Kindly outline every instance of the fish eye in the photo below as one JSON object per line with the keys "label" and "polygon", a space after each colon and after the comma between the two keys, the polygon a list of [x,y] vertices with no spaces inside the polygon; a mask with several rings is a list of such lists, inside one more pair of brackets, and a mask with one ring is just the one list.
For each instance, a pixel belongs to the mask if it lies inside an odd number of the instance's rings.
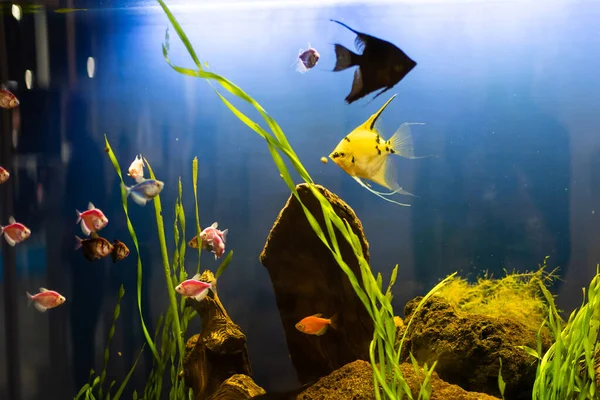
{"label": "fish eye", "polygon": [[345,153],[341,152],[339,154],[340,157],[345,157]]}

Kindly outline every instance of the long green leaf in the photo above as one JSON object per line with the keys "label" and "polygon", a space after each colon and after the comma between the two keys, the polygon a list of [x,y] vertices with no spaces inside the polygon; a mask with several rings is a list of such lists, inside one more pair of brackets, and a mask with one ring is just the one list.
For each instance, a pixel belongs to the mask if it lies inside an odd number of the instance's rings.
{"label": "long green leaf", "polygon": [[143,271],[138,240],[128,213],[127,194],[123,178],[119,164],[109,143],[107,136],[105,134],[105,149],[118,175],[121,182],[121,190],[122,204],[126,218],[128,230],[132,239],[137,255],[137,300],[142,329],[147,342],[153,354],[154,358],[158,360],[159,356],[155,345],[146,327],[143,316],[141,299],[142,277]]}

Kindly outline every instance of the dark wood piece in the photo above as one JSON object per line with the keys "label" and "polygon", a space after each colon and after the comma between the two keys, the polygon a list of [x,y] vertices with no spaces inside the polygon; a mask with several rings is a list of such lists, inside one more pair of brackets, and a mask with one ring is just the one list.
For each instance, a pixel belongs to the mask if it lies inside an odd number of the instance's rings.
{"label": "dark wood piece", "polygon": [[[292,194],[280,213],[271,231],[260,257],[261,262],[269,272],[293,365],[301,382],[306,383],[328,374],[357,359],[369,360],[368,348],[373,336],[373,322],[351,285],[347,277],[329,251],[312,230],[297,199]],[[320,185],[315,185],[317,189],[327,198],[339,216],[347,221],[360,240],[365,260],[369,260],[368,244],[360,221],[350,207],[338,197]],[[323,336],[309,335],[299,332],[294,325],[305,317],[321,312],[326,319],[338,313],[338,330],[329,328]],[[299,184],[297,189],[302,202],[314,215],[324,232],[327,232],[320,204],[306,184]],[[337,238],[343,258],[361,282],[361,276],[357,260],[351,247],[339,232]]]}
{"label": "dark wood piece", "polygon": [[[218,391],[224,382],[236,374],[246,375],[251,381],[252,372],[246,348],[246,337],[238,325],[231,320],[220,300],[215,286],[201,302],[188,298],[185,304],[194,308],[201,318],[203,327],[201,333],[193,336],[186,342],[186,355],[183,363],[185,384],[193,389],[196,400],[204,400],[209,398]],[[205,270],[200,279],[205,282],[215,282],[215,278],[211,271]]]}
{"label": "dark wood piece", "polygon": [[207,400],[242,400],[249,399],[262,394],[266,393],[264,389],[255,384],[252,378],[246,375],[240,374],[236,374],[231,377],[222,383],[218,391]]}

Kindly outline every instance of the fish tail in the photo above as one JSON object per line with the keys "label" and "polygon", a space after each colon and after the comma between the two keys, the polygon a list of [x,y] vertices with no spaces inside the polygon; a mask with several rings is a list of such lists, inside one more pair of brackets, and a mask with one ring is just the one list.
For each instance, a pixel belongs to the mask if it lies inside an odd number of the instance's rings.
{"label": "fish tail", "polygon": [[76,211],[77,219],[75,224],[79,224],[81,221],[81,213],[80,211],[76,209]]}
{"label": "fish tail", "polygon": [[126,194],[128,197],[131,192],[131,188],[127,186],[123,183],[121,183],[121,187],[126,191]]}
{"label": "fish tail", "polygon": [[79,236],[75,235],[76,243],[75,247],[75,251],[79,250],[82,246],[82,240]]}
{"label": "fish tail", "polygon": [[394,134],[386,143],[390,148],[392,153],[398,155],[402,157],[412,159],[421,157],[415,157],[414,152],[414,146],[413,139],[411,134],[410,125],[414,125],[417,124],[421,125],[424,123],[403,123]]}
{"label": "fish tail", "polygon": [[339,71],[344,70],[352,66],[359,65],[360,56],[347,49],[347,48],[339,44],[335,44],[336,64],[333,71]]}
{"label": "fish tail", "polygon": [[330,317],[330,321],[329,324],[333,329],[337,329],[338,327],[338,315],[337,313]]}
{"label": "fish tail", "polygon": [[26,290],[26,294],[28,298],[28,307],[31,306],[31,305],[33,301],[33,295],[32,295],[27,291]]}

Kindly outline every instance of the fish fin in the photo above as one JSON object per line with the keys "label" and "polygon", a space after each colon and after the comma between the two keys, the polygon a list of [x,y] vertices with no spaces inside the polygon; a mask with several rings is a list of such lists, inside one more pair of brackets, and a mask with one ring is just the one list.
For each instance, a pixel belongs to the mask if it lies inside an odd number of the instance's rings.
{"label": "fish fin", "polygon": [[379,96],[380,95],[392,88],[394,86],[388,86],[386,87],[374,96],[372,100],[373,100]]}
{"label": "fish fin", "polygon": [[363,93],[364,87],[361,68],[359,67],[355,72],[353,81],[350,93],[349,93],[345,99],[346,103],[350,104],[360,98],[365,96],[365,93]]}
{"label": "fish fin", "polygon": [[330,317],[330,325],[333,329],[337,329],[338,327],[338,315],[337,313]]}
{"label": "fish fin", "polygon": [[131,197],[133,201],[137,204],[141,206],[145,206],[148,200],[141,195],[135,192],[131,191],[130,190]]}
{"label": "fish fin", "polygon": [[138,177],[134,178],[136,182],[137,183],[141,183],[145,181],[146,179],[142,176],[136,176]]}
{"label": "fish fin", "polygon": [[215,260],[217,260],[219,258],[216,253],[215,251],[214,255],[215,253]]}
{"label": "fish fin", "polygon": [[99,235],[95,232],[91,232],[91,237],[94,238],[99,238]]}
{"label": "fish fin", "polygon": [[319,313],[312,315],[312,317],[316,317],[318,318],[322,317],[323,314],[322,313]]}
{"label": "fish fin", "polygon": [[328,324],[325,324],[322,329],[321,329],[317,332],[315,334],[316,336],[320,336],[326,333],[327,330],[329,326]]}
{"label": "fish fin", "polygon": [[33,295],[32,295],[27,291],[26,290],[26,294],[28,298],[28,308],[33,302]]}
{"label": "fish fin", "polygon": [[90,228],[86,225],[85,220],[81,219],[80,224],[82,231],[85,236],[89,236],[91,233],[91,232]]}
{"label": "fish fin", "polygon": [[411,206],[410,204],[406,204],[397,202],[386,197],[384,196],[390,196],[398,192],[383,193],[376,191],[372,189],[368,186],[358,177],[353,177],[358,183],[370,192],[381,198],[386,201],[402,206],[407,206],[407,207]]}
{"label": "fish fin", "polygon": [[339,21],[332,19],[329,20],[332,22],[334,22],[346,28],[354,33],[358,35],[361,34],[361,33],[351,28],[347,25]]}
{"label": "fish fin", "polygon": [[309,70],[304,64],[302,61],[303,60],[298,59],[296,65],[296,70],[297,72],[304,73],[308,71]]}
{"label": "fish fin", "polygon": [[414,157],[414,148],[413,139],[411,134],[410,125],[424,125],[424,123],[403,123],[394,134],[386,143],[390,148],[394,150],[395,154],[405,158],[413,159],[418,158],[425,158],[423,157]]}
{"label": "fish fin", "polygon": [[16,242],[11,238],[10,237],[8,234],[6,234],[4,235],[5,239],[10,246],[13,247],[15,246]]}
{"label": "fish fin", "polygon": [[76,224],[79,224],[80,223],[82,219],[81,216],[81,212],[78,212],[80,211],[76,209],[76,213],[77,217]]}
{"label": "fish fin", "polygon": [[202,274],[198,273],[194,275],[191,279],[200,281],[201,275]]}
{"label": "fish fin", "polygon": [[95,207],[91,201],[88,203],[88,210],[92,210],[96,208]]}
{"label": "fish fin", "polygon": [[9,222],[9,224],[15,224],[16,222],[16,221],[13,216],[10,216],[8,220]]}
{"label": "fish fin", "polygon": [[224,229],[226,230],[222,231],[222,236],[223,234],[222,238],[224,245],[226,242],[226,236],[228,232],[228,229]]}
{"label": "fish fin", "polygon": [[0,225],[0,235],[1,237],[4,233],[4,227]]}
{"label": "fish fin", "polygon": [[337,43],[335,44],[336,64],[333,71],[341,71],[351,67],[359,64],[360,56],[354,53],[343,46]]}
{"label": "fish fin", "polygon": [[218,222],[214,222],[211,226],[211,227],[216,229],[217,227],[218,229]]}
{"label": "fish fin", "polygon": [[47,308],[43,306],[43,305],[36,301],[34,301],[33,304],[36,309],[41,312],[46,312]]}
{"label": "fish fin", "polygon": [[75,235],[76,243],[75,247],[75,251],[79,250],[82,246],[82,240],[79,236]]}
{"label": "fish fin", "polygon": [[43,293],[48,291],[49,290],[43,287],[40,287],[39,289],[40,293]]}
{"label": "fish fin", "polygon": [[196,296],[192,297],[197,301],[200,302],[206,297],[208,293],[208,289],[205,289]]}
{"label": "fish fin", "polygon": [[[368,118],[361,126],[361,127],[370,131],[376,132],[376,131],[379,121],[380,116],[390,103],[396,96],[396,94],[394,94],[390,99],[385,102],[379,110]],[[352,92],[349,96],[349,98],[352,94]]]}

